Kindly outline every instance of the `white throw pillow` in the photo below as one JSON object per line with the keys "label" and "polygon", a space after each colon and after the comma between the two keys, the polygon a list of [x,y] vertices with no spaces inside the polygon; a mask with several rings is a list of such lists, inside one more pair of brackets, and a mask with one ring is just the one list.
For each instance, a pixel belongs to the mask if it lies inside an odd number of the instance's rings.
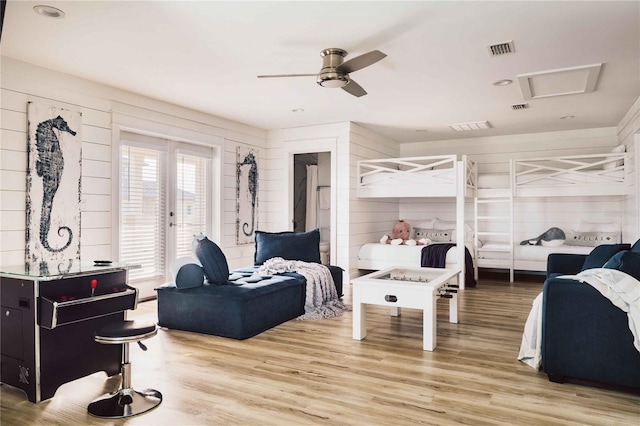
{"label": "white throw pillow", "polygon": [[577,228],[576,231],[582,233],[586,232],[595,233],[593,232],[608,233],[621,232],[620,224],[616,223],[603,223],[589,222],[583,219],[581,219]]}

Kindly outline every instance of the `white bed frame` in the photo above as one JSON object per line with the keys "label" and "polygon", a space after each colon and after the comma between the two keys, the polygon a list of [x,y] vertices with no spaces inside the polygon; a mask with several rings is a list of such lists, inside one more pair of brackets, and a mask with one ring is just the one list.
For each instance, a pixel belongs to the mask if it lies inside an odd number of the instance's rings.
{"label": "white bed frame", "polygon": [[[608,153],[601,154],[579,155],[556,157],[549,157],[519,160],[515,159],[510,160],[510,186],[503,188],[477,188],[477,198],[486,199],[496,197],[510,197],[511,199],[523,197],[556,197],[579,196],[610,196],[630,194],[634,187],[629,170],[627,153]],[[545,271],[547,266],[543,262],[524,259],[518,259],[514,257],[515,250],[512,249],[509,261],[511,280],[513,280],[513,270]],[[505,261],[483,257],[479,252],[474,266],[504,268]],[[558,253],[566,252],[562,245],[553,250]],[[511,217],[511,229],[513,234],[513,217]],[[514,246],[520,242],[512,241]],[[490,252],[491,248],[484,251]]]}
{"label": "white bed frame", "polygon": [[[419,198],[450,197],[456,199],[456,228],[464,231],[465,215],[465,198],[476,196],[477,168],[476,163],[467,156],[447,155],[367,160],[358,161],[358,198]],[[459,280],[460,289],[464,289],[465,283],[465,250],[460,248],[457,252],[457,264],[461,272]],[[457,247],[465,248],[465,232],[457,232]],[[430,179],[437,181],[436,185],[424,184]]]}

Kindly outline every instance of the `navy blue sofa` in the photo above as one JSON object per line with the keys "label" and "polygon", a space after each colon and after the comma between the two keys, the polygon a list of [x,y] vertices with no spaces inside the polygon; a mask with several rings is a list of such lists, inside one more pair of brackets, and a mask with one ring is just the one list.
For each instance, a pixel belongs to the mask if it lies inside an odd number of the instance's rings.
{"label": "navy blue sofa", "polygon": [[[195,251],[201,266],[193,263],[183,265],[177,273],[175,281],[156,288],[157,296],[158,324],[163,327],[238,339],[246,339],[305,313],[306,278],[293,272],[271,276],[265,279],[253,274],[263,262],[274,257],[320,263],[319,242],[319,230],[302,233],[287,232],[275,233],[256,232],[256,251],[254,259],[254,266],[229,272],[225,256],[215,243],[205,238],[198,242]],[[342,297],[343,281],[343,268],[326,265],[334,281],[338,297]],[[238,279],[230,280],[233,275],[243,276]]]}
{"label": "navy blue sofa", "polygon": [[[588,255],[551,254],[548,259],[546,280],[543,289],[542,334],[542,370],[547,374],[550,381],[561,383],[570,378],[640,389],[640,352],[634,347],[632,334],[629,327],[627,314],[617,307],[590,285],[581,283],[577,280],[558,278],[559,275],[574,275],[585,269],[603,267],[613,255],[621,251],[629,250],[629,244],[600,246]],[[640,252],[640,240],[631,250]]]}

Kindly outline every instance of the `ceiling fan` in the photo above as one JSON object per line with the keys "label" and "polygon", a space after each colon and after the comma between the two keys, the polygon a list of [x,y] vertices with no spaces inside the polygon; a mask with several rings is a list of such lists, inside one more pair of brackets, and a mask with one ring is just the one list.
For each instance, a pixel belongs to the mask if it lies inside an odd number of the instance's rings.
{"label": "ceiling fan", "polygon": [[345,50],[337,48],[329,48],[321,51],[320,55],[323,59],[323,64],[322,68],[318,74],[292,74],[270,75],[259,75],[258,78],[302,77],[311,76],[315,76],[318,84],[324,87],[335,88],[341,88],[352,95],[358,97],[368,94],[362,87],[350,78],[349,73],[356,71],[369,66],[385,58],[387,55],[377,50],[372,51],[343,62],[348,53]]}

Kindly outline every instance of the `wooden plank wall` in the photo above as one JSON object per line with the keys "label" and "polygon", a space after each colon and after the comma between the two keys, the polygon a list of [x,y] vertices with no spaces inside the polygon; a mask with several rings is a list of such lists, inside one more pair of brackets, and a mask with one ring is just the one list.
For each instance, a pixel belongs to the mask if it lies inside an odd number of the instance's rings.
{"label": "wooden plank wall", "polygon": [[[83,112],[82,139],[83,168],[81,214],[81,259],[112,258],[112,243],[118,236],[118,228],[112,225],[112,115],[114,110],[121,114],[134,117],[158,128],[160,135],[164,128],[179,135],[186,134],[204,144],[219,141],[218,145],[211,145],[221,150],[223,198],[218,211],[214,212],[220,224],[219,235],[211,236],[220,243],[231,267],[240,267],[253,263],[253,245],[239,246],[235,245],[235,177],[236,147],[241,144],[255,148],[260,156],[266,153],[267,131],[145,97],[11,59],[2,57],[0,145],[0,261],[2,265],[19,264],[24,262],[25,239],[26,157],[27,124],[26,107],[28,100]],[[266,197],[260,187],[259,200]],[[259,220],[264,221],[265,216],[261,211]],[[263,166],[259,162],[259,173]]]}

